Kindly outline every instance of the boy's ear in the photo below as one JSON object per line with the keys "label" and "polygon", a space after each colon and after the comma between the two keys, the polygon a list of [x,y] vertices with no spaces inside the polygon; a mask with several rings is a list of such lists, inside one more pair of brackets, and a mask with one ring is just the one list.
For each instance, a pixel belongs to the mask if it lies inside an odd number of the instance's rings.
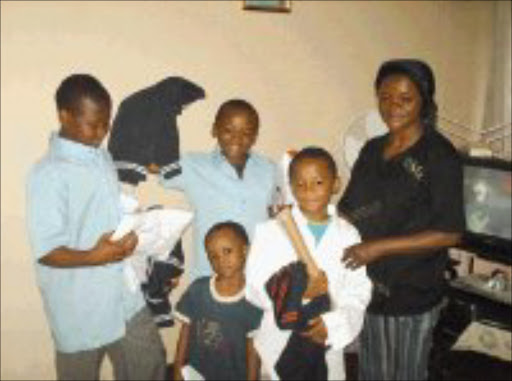
{"label": "boy's ear", "polygon": [[336,194],[340,191],[341,187],[341,180],[339,176],[336,176],[333,186],[333,194]]}
{"label": "boy's ear", "polygon": [[73,117],[72,113],[68,110],[64,109],[60,110],[58,110],[58,117],[60,124],[60,129],[65,131],[70,124],[70,123]]}
{"label": "boy's ear", "polygon": [[211,134],[213,138],[217,138],[217,128],[216,124],[213,124],[211,130]]}
{"label": "boy's ear", "polygon": [[68,110],[62,109],[60,110],[58,110],[58,118],[61,124],[62,125],[66,125],[68,121],[69,121],[71,116]]}

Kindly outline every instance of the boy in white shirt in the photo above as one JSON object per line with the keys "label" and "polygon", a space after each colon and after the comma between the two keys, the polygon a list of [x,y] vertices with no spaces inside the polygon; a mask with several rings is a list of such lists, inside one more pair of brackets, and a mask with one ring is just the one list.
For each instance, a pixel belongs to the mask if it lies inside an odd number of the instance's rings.
{"label": "boy in white shirt", "polygon": [[[327,292],[330,302],[329,310],[309,320],[307,328],[298,332],[298,336],[325,349],[325,366],[317,370],[309,368],[317,366],[314,361],[305,366],[303,359],[282,362],[284,353],[288,359],[293,360],[293,353],[300,353],[300,349],[290,348],[289,341],[293,331],[279,328],[274,313],[274,301],[266,290],[267,282],[281,270],[297,260],[297,256],[290,240],[276,219],[257,225],[246,268],[247,280],[247,299],[265,311],[260,330],[255,338],[255,345],[261,357],[263,367],[273,379],[345,379],[343,356],[343,348],[353,341],[361,330],[365,311],[371,295],[371,283],[366,274],[366,269],[362,267],[354,271],[347,269],[341,261],[344,249],[361,240],[357,230],[345,220],[336,216],[334,207],[329,205],[331,196],[337,192],[339,187],[336,165],[330,154],[322,148],[309,147],[300,151],[290,163],[289,174],[292,191],[298,203],[292,207],[292,216],[316,264],[323,273],[322,280],[308,281],[307,297],[312,299]],[[324,285],[324,289],[311,292],[314,283]]]}

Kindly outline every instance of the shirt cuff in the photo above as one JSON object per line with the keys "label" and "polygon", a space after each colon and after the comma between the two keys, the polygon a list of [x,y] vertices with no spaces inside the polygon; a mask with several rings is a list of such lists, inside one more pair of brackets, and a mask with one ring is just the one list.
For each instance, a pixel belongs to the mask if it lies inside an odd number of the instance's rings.
{"label": "shirt cuff", "polygon": [[185,323],[190,324],[190,318],[184,315],[178,311],[174,311],[173,316],[174,314],[174,317],[180,321],[181,321]]}

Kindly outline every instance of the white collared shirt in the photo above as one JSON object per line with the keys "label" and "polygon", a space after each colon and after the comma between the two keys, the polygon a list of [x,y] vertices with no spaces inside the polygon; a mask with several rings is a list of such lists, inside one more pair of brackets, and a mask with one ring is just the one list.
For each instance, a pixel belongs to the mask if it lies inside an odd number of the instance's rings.
{"label": "white collared shirt", "polygon": [[[359,242],[360,238],[356,229],[346,221],[336,216],[334,207],[330,205],[327,211],[331,217],[329,225],[320,242],[316,245],[314,237],[307,226],[307,220],[297,207],[293,207],[292,215],[312,256],[321,270],[325,272],[328,280],[331,303],[331,310],[321,315],[328,332],[327,345],[331,347],[326,356],[329,379],[339,379],[345,376],[342,352],[344,348],[356,338],[362,327],[365,310],[370,300],[372,286],[365,267],[361,267],[356,270],[348,270],[341,261],[344,249]],[[283,229],[276,220],[271,220],[257,226],[246,266],[247,292],[247,300],[264,310],[264,315],[261,327],[255,338],[255,345],[260,354],[264,366],[271,374],[273,378],[278,379],[273,367],[279,358],[291,334],[291,330],[281,330],[276,324],[271,300],[265,289],[265,282],[281,268],[298,259],[293,247]],[[341,352],[335,356],[335,352]]]}

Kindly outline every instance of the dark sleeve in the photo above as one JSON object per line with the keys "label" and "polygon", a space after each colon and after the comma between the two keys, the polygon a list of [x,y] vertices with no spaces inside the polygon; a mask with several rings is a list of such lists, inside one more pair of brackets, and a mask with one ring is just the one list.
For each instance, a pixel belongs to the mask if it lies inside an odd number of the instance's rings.
{"label": "dark sleeve", "polygon": [[185,321],[189,323],[196,318],[195,311],[198,309],[194,308],[194,303],[198,303],[198,298],[199,286],[198,279],[191,284],[183,294],[176,306],[176,314],[178,318]]}
{"label": "dark sleeve", "polygon": [[430,170],[431,174],[430,189],[432,204],[432,221],[431,228],[436,230],[450,232],[462,232],[465,228],[465,222],[463,198],[463,175],[462,162],[460,156],[454,151],[449,150],[433,152],[430,161]]}
{"label": "dark sleeve", "polygon": [[364,163],[367,159],[369,152],[369,145],[370,144],[366,143],[361,150],[352,168],[350,178],[342,196],[337,205],[338,213],[345,215],[349,215],[356,205],[357,201],[356,197],[360,191],[358,184],[359,184],[359,180],[364,174]]}
{"label": "dark sleeve", "polygon": [[252,336],[251,333],[258,329],[261,323],[263,312],[261,309],[255,306],[249,302],[247,302],[247,320],[246,318],[247,326],[247,330],[246,334],[249,336]]}

